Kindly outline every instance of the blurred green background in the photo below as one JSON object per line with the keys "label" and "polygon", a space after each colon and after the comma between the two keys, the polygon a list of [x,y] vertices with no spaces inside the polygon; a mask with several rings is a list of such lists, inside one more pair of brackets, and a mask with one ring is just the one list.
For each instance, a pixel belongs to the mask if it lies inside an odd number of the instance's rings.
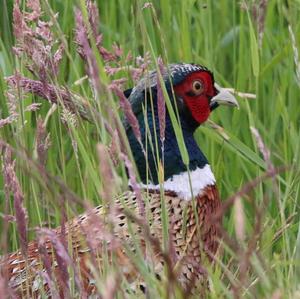
{"label": "blurred green background", "polygon": [[[144,54],[152,49],[156,56],[162,56],[165,62],[191,62],[203,64],[213,71],[217,82],[224,87],[229,87],[241,92],[256,94],[256,99],[238,97],[240,110],[221,108],[212,114],[211,120],[223,128],[215,129],[212,124],[203,125],[196,133],[199,144],[211,163],[218,182],[221,196],[224,200],[239,190],[242,185],[265,172],[266,164],[250,131],[250,126],[257,128],[266,146],[271,151],[271,159],[275,166],[288,166],[289,170],[279,175],[275,181],[265,181],[243,198],[242,202],[247,239],[252,234],[256,218],[253,202],[260,207],[264,198],[268,196],[268,204],[265,208],[262,223],[263,233],[258,244],[257,256],[252,256],[248,287],[244,291],[244,295],[250,298],[270,298],[278,290],[283,298],[300,298],[300,227],[299,222],[300,104],[300,63],[298,54],[300,42],[300,0],[234,1],[220,0],[216,1],[174,0],[151,1],[151,5],[145,5],[145,1],[114,0],[104,1],[97,0],[100,17],[100,31],[103,35],[103,46],[110,50],[114,42],[124,49],[124,58],[130,50],[134,57]],[[102,178],[97,172],[97,158],[95,147],[98,142],[106,142],[100,131],[90,124],[82,122],[74,135],[61,123],[59,114],[56,110],[49,118],[46,129],[51,135],[52,144],[48,152],[47,171],[60,179],[80,197],[99,203],[98,188]],[[68,46],[59,70],[57,83],[83,95],[92,96],[87,81],[80,85],[73,84],[84,75],[84,64],[77,53],[74,41],[74,6],[81,7],[85,1],[57,0],[46,1],[41,0],[45,20],[58,11],[58,23],[53,30],[57,39],[65,38]],[[58,187],[49,188],[43,184],[37,171],[20,159],[17,165],[17,173],[20,180],[29,216],[30,228],[44,223],[59,224],[60,208],[56,201]],[[31,76],[25,67],[26,61],[16,58],[12,52],[14,41],[12,25],[13,1],[1,0],[0,33],[0,118],[8,117],[5,76],[11,75],[17,70],[25,76]],[[0,137],[16,148],[25,149],[34,159],[34,150],[37,117],[46,115],[51,105],[33,96],[27,96],[24,103],[43,102],[42,108],[38,112],[28,113],[11,125],[0,128]],[[222,274],[225,268],[232,273],[232,280],[238,277],[238,266],[234,267],[235,253],[228,250],[224,256],[224,266],[213,274],[214,291],[211,297],[232,296],[229,290],[231,280]],[[236,228],[235,215],[236,211],[233,207],[225,215],[224,226],[229,235],[235,238]],[[10,250],[19,246],[13,224],[7,237]],[[5,200],[3,179],[0,175],[0,208],[4,212]],[[130,79],[126,87],[130,87],[132,83]],[[77,146],[74,152],[74,142]]]}

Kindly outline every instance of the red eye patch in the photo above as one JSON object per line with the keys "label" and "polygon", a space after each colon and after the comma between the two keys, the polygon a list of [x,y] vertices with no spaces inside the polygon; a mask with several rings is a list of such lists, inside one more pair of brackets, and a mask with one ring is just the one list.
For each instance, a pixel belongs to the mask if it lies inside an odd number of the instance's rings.
{"label": "red eye patch", "polygon": [[183,93],[187,93],[193,89],[193,82],[197,80],[203,82],[203,94],[207,95],[207,96],[211,97],[216,95],[216,91],[214,85],[214,81],[213,76],[210,72],[204,71],[199,71],[193,73],[189,75],[179,84],[174,87],[174,89],[178,94],[182,95]]}
{"label": "red eye patch", "polygon": [[[213,77],[211,73],[206,71],[198,71],[200,72],[195,72],[187,76],[184,81],[174,87],[174,90],[177,95],[183,98],[186,105],[189,109],[193,117],[199,124],[205,122],[209,116],[210,112],[210,105],[209,107],[210,98],[216,95],[216,90],[215,90]],[[193,89],[193,84],[195,80],[200,80],[203,84],[203,91],[198,95],[194,95],[192,91]]]}

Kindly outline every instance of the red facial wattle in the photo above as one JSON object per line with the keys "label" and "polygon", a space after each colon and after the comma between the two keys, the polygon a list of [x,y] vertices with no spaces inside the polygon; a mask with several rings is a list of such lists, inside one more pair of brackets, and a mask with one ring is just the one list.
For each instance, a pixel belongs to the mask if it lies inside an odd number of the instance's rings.
{"label": "red facial wattle", "polygon": [[[191,113],[192,117],[200,124],[206,121],[210,114],[210,98],[216,95],[216,90],[214,86],[213,78],[211,73],[204,71],[199,72],[195,72],[186,77],[184,81],[174,87],[174,90],[176,94],[184,99],[185,104],[188,108]],[[196,79],[197,80],[201,81],[203,85],[203,91],[198,95],[193,94],[192,86]]]}
{"label": "red facial wattle", "polygon": [[185,101],[185,103],[189,109],[194,119],[200,124],[205,122],[208,118],[210,114],[210,112],[209,99],[205,96],[198,96],[197,98],[186,96]]}

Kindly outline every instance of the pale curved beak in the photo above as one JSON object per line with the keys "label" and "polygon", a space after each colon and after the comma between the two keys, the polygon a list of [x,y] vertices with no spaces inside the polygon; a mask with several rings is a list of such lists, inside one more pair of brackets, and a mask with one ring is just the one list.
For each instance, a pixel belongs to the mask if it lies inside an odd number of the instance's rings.
{"label": "pale curved beak", "polygon": [[211,110],[215,109],[217,106],[221,105],[225,105],[229,106],[236,107],[239,109],[239,105],[236,99],[232,93],[225,89],[220,87],[216,82],[215,85],[216,90],[217,88],[218,94],[211,99],[210,104]]}

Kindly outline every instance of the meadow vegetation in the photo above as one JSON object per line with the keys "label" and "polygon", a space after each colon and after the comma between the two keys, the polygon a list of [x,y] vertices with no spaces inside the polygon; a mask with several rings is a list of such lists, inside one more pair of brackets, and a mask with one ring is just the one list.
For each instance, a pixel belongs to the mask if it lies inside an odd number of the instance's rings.
{"label": "meadow vegetation", "polygon": [[[240,110],[221,108],[211,114],[210,120],[196,131],[197,140],[212,166],[224,205],[221,211],[223,215],[222,253],[217,258],[213,267],[208,263],[203,266],[209,274],[210,286],[209,298],[300,298],[300,224],[299,220],[300,164],[300,2],[296,0],[198,1],[156,0],[149,2],[138,0],[98,0],[95,6],[92,2],[65,0],[17,1],[2,0],[0,23],[0,144],[1,154],[0,199],[1,255],[21,248],[25,251],[29,240],[36,238],[35,227],[57,227],[87,208],[109,202],[116,195],[126,190],[128,181],[125,166],[131,168],[130,177],[138,180],[124,136],[121,120],[124,114],[130,115],[130,110],[120,91],[131,87],[148,71],[170,62],[192,62],[205,65],[214,72],[215,79],[221,86],[234,89],[240,105]],[[127,286],[118,273],[117,265],[108,266],[96,284],[104,298],[137,298],[137,294],[121,292]],[[136,264],[147,286],[150,298],[181,298],[181,292],[167,292],[168,274],[163,282],[157,281],[143,258],[132,256],[132,263]],[[73,298],[81,298],[75,286],[73,268],[69,265],[68,270],[71,278],[70,291]],[[2,293],[5,287],[1,276],[0,287]],[[165,240],[169,238],[164,227]]]}

